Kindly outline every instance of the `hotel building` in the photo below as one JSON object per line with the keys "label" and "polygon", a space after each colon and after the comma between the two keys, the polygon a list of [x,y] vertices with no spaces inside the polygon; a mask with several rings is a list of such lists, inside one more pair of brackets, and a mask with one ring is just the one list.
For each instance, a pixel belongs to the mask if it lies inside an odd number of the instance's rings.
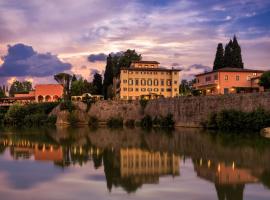
{"label": "hotel building", "polygon": [[259,87],[259,79],[263,72],[264,71],[258,70],[249,69],[231,68],[227,68],[221,68],[221,69],[196,75],[196,82],[194,86],[198,90],[200,90],[202,94],[207,95],[225,94],[234,93],[239,93],[258,92],[263,91],[263,87]]}
{"label": "hotel building", "polygon": [[174,97],[179,94],[179,71],[181,70],[175,69],[168,69],[159,67],[159,63],[155,61],[135,61],[137,62],[132,62],[129,68],[121,68],[120,75],[120,82],[119,91],[115,92],[118,93],[118,98],[125,100],[137,100],[141,98]]}

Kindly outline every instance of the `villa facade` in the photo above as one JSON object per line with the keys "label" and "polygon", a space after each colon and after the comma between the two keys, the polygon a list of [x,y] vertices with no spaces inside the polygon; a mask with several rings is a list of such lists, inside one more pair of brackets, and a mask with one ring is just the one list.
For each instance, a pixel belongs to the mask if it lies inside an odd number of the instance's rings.
{"label": "villa facade", "polygon": [[240,93],[259,92],[263,92],[263,87],[259,87],[259,79],[263,72],[264,71],[258,70],[249,69],[231,68],[221,68],[221,69],[196,75],[196,79],[195,88],[205,95],[230,94],[228,93]]}
{"label": "villa facade", "polygon": [[[159,67],[159,63],[156,61],[135,61],[137,62],[132,62],[129,68],[121,68],[119,81],[120,81],[117,93],[119,98],[123,100],[137,100],[143,97],[145,98],[172,97],[178,96],[179,92],[179,71],[181,70],[175,69],[171,69],[163,68]],[[113,84],[117,86],[117,83]]]}

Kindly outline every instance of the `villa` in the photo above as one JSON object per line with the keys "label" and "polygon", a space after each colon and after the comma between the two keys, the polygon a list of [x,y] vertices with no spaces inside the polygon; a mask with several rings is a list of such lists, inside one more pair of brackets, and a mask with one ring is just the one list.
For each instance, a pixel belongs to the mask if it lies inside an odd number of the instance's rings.
{"label": "villa", "polygon": [[[129,68],[121,68],[120,74],[119,85],[116,89],[116,95],[122,100],[137,100],[143,97],[150,98],[154,98],[165,97],[165,98],[178,96],[179,92],[179,75],[180,69],[171,69],[163,68],[159,67],[159,62],[155,61],[135,61],[137,62],[132,62]],[[117,86],[117,83],[113,84]]]}
{"label": "villa", "polygon": [[230,68],[226,67],[218,70],[213,71],[200,74],[196,75],[196,79],[195,88],[205,95],[230,94],[228,93],[242,93],[259,92],[263,92],[263,87],[259,87],[259,79],[262,74],[265,71],[249,69],[235,68]]}

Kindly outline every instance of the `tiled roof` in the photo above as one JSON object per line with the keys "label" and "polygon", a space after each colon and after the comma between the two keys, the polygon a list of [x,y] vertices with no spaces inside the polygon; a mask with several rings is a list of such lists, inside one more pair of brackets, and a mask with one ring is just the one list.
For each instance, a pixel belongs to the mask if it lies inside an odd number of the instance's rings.
{"label": "tiled roof", "polygon": [[261,73],[259,72],[263,73],[265,71],[261,70],[250,69],[234,68],[230,67],[226,67],[224,68],[220,68],[222,69],[215,70],[208,72],[202,73],[195,76],[197,76],[206,75],[204,74],[209,74],[217,72],[250,72],[259,73],[257,72]]}
{"label": "tiled roof", "polygon": [[174,71],[181,71],[180,69],[170,68],[172,69],[164,68],[134,68],[130,67],[132,68],[121,68],[121,70],[136,71],[163,71],[167,72]]}
{"label": "tiled roof", "polygon": [[135,63],[148,64],[161,64],[159,62],[155,61],[134,61],[131,63]]}

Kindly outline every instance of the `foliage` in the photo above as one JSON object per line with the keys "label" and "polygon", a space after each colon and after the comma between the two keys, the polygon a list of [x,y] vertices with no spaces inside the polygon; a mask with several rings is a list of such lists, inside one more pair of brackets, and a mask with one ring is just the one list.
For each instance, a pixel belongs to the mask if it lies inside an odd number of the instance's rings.
{"label": "foliage", "polygon": [[259,83],[259,85],[264,87],[266,89],[270,89],[270,71],[265,71],[267,72],[264,72],[260,78]]}
{"label": "foliage", "polygon": [[71,102],[73,101],[63,101],[65,102],[61,102],[60,105],[60,109],[61,111],[65,110],[69,110],[67,111],[71,112],[76,109],[75,108],[75,107],[73,103]]}
{"label": "foliage", "polygon": [[141,123],[140,124],[142,128],[151,128],[153,124],[153,123],[152,119],[150,115],[148,115],[144,116],[141,120]]}
{"label": "foliage", "polygon": [[95,116],[90,116],[89,118],[88,125],[92,127],[97,127],[98,125],[98,118]]}
{"label": "foliage", "polygon": [[135,127],[135,120],[133,119],[128,119],[127,121],[126,119],[125,125],[126,127],[133,128]]}
{"label": "foliage", "polygon": [[74,112],[70,112],[67,119],[70,125],[73,126],[77,125],[79,121],[79,120],[77,116]]}
{"label": "foliage", "polygon": [[60,84],[63,86],[64,100],[65,101],[66,101],[70,100],[71,96],[71,83],[73,78],[70,74],[64,73],[61,73],[54,75],[54,79]]}
{"label": "foliage", "polygon": [[4,91],[1,87],[0,89],[0,98],[4,98],[6,96]]}
{"label": "foliage", "polygon": [[214,63],[213,70],[217,70],[223,67],[224,67],[224,49],[222,43],[219,43],[217,47],[216,55],[215,58]]}
{"label": "foliage", "polygon": [[17,94],[27,93],[32,90],[32,83],[28,81],[24,81],[22,82],[15,80],[10,87],[10,92],[9,90],[10,96],[15,96],[13,95]]}
{"label": "foliage", "polygon": [[35,113],[37,114],[27,115],[25,116],[23,121],[24,125],[31,126],[38,126],[43,125],[47,122],[48,116],[46,114],[42,113]]}
{"label": "foliage", "polygon": [[10,107],[5,116],[5,122],[11,124],[15,125],[19,125],[22,124],[25,117],[28,114],[27,111],[24,106],[22,106],[18,104],[15,104],[11,106]]}
{"label": "foliage", "polygon": [[103,87],[102,82],[102,78],[101,74],[97,73],[94,74],[93,83],[93,94],[100,95],[102,95]]}
{"label": "foliage", "polygon": [[142,100],[141,98],[139,102],[140,104],[143,111],[146,107],[149,100],[142,98]]}
{"label": "foliage", "polygon": [[103,92],[105,99],[108,99],[108,90],[110,85],[113,85],[113,79],[114,77],[118,77],[120,73],[120,69],[124,67],[129,67],[132,61],[138,61],[142,59],[141,55],[139,54],[134,50],[132,50],[128,49],[127,51],[115,54],[111,53],[107,58],[107,61],[105,69],[103,87]]}
{"label": "foliage", "polygon": [[114,128],[123,127],[123,118],[119,117],[118,118],[116,117],[111,117],[107,122],[107,126],[111,128]]}
{"label": "foliage", "polygon": [[175,123],[173,119],[173,115],[169,113],[169,115],[168,113],[165,117],[161,116],[155,116],[152,122],[153,126],[167,128],[173,128]]}
{"label": "foliage", "polygon": [[245,112],[229,109],[231,110],[223,110],[220,112],[211,114],[208,119],[204,124],[205,127],[223,130],[236,130],[234,131],[243,130],[247,130],[258,131],[263,128],[270,126],[270,112],[259,108],[259,109],[255,110],[251,112]]}

